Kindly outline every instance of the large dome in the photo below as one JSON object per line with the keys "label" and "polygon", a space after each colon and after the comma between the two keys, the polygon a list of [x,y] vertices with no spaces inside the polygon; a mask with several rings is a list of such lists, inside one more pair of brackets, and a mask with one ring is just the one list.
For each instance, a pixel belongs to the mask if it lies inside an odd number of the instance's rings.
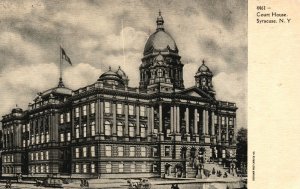
{"label": "large dome", "polygon": [[164,26],[163,28],[164,21],[160,11],[156,23],[157,23],[157,27],[156,32],[151,35],[148,39],[145,46],[144,51],[144,56],[152,53],[153,52],[161,52],[166,51],[164,52],[170,51],[176,53],[178,53],[178,49],[176,44],[174,40],[171,36],[171,35],[164,31]]}
{"label": "large dome", "polygon": [[158,30],[149,37],[146,43],[144,50],[144,55],[157,51],[172,51],[178,53],[178,49],[176,44],[173,38],[168,33],[163,30]]}

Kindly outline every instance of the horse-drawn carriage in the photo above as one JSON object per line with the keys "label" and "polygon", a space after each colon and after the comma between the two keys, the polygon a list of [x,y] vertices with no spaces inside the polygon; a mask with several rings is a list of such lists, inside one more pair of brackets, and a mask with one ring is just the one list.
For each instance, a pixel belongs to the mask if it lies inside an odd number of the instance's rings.
{"label": "horse-drawn carriage", "polygon": [[129,185],[128,189],[151,189],[151,183],[146,179],[140,179],[140,181],[136,182],[133,181],[131,180],[126,181],[130,184]]}

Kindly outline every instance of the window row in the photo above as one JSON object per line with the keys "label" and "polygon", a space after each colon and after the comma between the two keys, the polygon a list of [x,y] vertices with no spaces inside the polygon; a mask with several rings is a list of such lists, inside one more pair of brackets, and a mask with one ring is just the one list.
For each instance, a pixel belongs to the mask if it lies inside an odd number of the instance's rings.
{"label": "window row", "polygon": [[[116,165],[114,165],[114,169],[113,170],[112,164],[113,163],[109,162],[105,165],[105,169],[106,173],[112,173],[119,172],[117,173],[130,172],[147,172],[147,167],[146,162],[140,163],[142,164],[130,163],[124,170],[125,164],[123,162],[117,163],[117,167]],[[117,171],[116,169],[117,168]]]}
{"label": "window row", "polygon": [[95,163],[85,164],[86,163],[81,164],[77,163],[75,165],[75,173],[95,173]]}
{"label": "window row", "polygon": [[[105,136],[111,136],[112,134],[112,122],[106,120],[104,124]],[[135,137],[136,135],[137,130],[134,123],[129,123],[128,126],[128,131],[129,137]],[[125,127],[124,123],[120,122],[118,122],[117,125],[117,136],[121,137],[124,136]],[[147,136],[146,133],[146,125],[144,124],[140,124],[140,136],[141,138],[145,138]]]}
{"label": "window row", "polygon": [[[88,115],[87,114],[87,105],[84,105],[80,107],[76,107],[75,110],[75,116],[77,119],[80,115],[80,111],[81,111],[81,115],[84,116]],[[95,103],[93,102],[94,103],[90,103],[89,106],[89,112],[90,114],[94,114],[95,112]]]}
{"label": "window row", "polygon": [[[75,127],[75,137],[78,138],[83,137],[87,137],[87,124],[85,123],[83,124],[82,124],[81,128],[79,124],[78,123]],[[89,132],[90,136],[95,136],[96,133],[95,128],[95,121],[91,121],[93,122],[90,122],[89,128]]]}
{"label": "window row", "polygon": [[49,173],[49,165],[47,164],[43,164],[39,165],[33,165],[29,166],[29,172],[32,173]]}
{"label": "window row", "polygon": [[44,133],[33,135],[31,135],[30,140],[31,140],[31,144],[47,143],[49,142],[50,136],[48,132],[47,131],[44,135]]}
{"label": "window row", "polygon": [[[139,114],[139,116],[146,117],[146,107],[144,106],[140,106],[128,105],[128,115],[135,115]],[[120,115],[123,114],[125,114],[125,105],[121,103],[117,103],[116,106],[116,113]],[[112,103],[110,102],[104,102],[104,113],[112,113]],[[139,107],[139,112],[137,112],[137,108],[135,107]]]}
{"label": "window row", "polygon": [[64,113],[60,114],[60,122],[61,124],[67,122],[65,123],[69,123],[71,120],[70,116],[70,112],[66,113]]}
{"label": "window row", "polygon": [[88,153],[89,155],[89,157],[96,157],[96,152],[95,148],[96,150],[95,146],[90,146],[89,148],[87,147],[76,147],[75,150],[75,157],[77,158],[79,158],[84,157],[82,158],[88,157]]}
{"label": "window row", "polygon": [[10,174],[14,173],[14,167],[12,166],[2,166],[2,173],[6,174]]}
{"label": "window row", "polygon": [[71,133],[69,132],[65,133],[60,133],[60,142],[69,141],[71,141]]}
{"label": "window row", "polygon": [[30,152],[29,155],[31,161],[38,160],[49,160],[49,151],[40,151],[38,152]]}
{"label": "window row", "polygon": [[10,163],[8,162],[14,162],[14,156],[12,155],[4,155],[2,156],[4,164],[6,162]]}
{"label": "window row", "polygon": [[[130,146],[129,148],[129,152],[128,150],[124,151],[124,146],[119,146],[115,148],[114,147],[114,152],[112,146],[108,145],[106,145],[105,148],[105,156],[110,157],[115,155],[113,154],[115,154],[120,157],[126,156],[127,157],[138,157],[136,156],[142,157],[146,157],[147,155],[146,147],[142,147],[144,146],[138,148],[134,146]],[[128,152],[126,153],[124,155],[124,152]],[[138,149],[139,151],[136,150]]]}

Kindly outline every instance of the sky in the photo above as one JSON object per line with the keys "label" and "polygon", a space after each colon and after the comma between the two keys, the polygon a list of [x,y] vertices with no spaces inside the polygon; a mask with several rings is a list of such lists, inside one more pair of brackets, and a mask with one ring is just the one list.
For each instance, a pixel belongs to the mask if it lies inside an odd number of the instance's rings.
{"label": "sky", "polygon": [[227,101],[236,102],[238,107],[237,114],[237,127],[247,127],[247,65],[248,61],[247,26],[247,1],[233,0],[130,0],[93,0],[79,1],[71,0],[61,1],[55,0],[49,1],[31,0],[21,1],[1,0],[0,5],[0,116],[7,114],[17,105],[23,109],[27,109],[28,103],[32,101],[38,93],[58,85],[59,73],[59,61],[60,55],[59,48],[61,44],[74,65],[70,66],[66,62],[63,66],[63,79],[66,86],[74,90],[95,82],[101,74],[107,70],[110,65],[115,70],[120,65],[129,77],[129,86],[138,88],[139,76],[139,69],[144,47],[148,38],[156,29],[156,18],[160,9],[165,22],[164,26],[166,31],[175,39],[184,68],[184,84],[186,88],[195,85],[194,76],[203,59],[214,75],[213,82],[217,99]]}

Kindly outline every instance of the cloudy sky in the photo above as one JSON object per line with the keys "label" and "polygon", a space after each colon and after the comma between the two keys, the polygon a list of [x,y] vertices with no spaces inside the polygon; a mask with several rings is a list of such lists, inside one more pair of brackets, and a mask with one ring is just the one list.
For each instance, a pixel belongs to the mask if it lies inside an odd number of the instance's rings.
{"label": "cloudy sky", "polygon": [[[59,45],[62,45],[73,62],[73,67],[65,63],[63,75],[64,82],[70,89],[76,89],[95,82],[98,78],[110,65],[114,68],[121,66],[129,76],[129,86],[138,86],[139,77],[138,68],[140,64],[145,43],[150,34],[156,30],[156,18],[160,8],[165,22],[165,29],[172,35],[176,42],[184,64],[184,83],[186,88],[194,85],[194,74],[204,58],[214,74],[213,82],[218,99],[236,102],[238,106],[238,127],[247,127],[247,2],[238,0],[187,0],[183,1],[177,0],[105,0],[75,1],[71,0],[61,1],[47,1],[33,0],[21,1],[1,0],[0,5],[0,115],[7,114],[16,105],[26,109],[29,102],[33,100],[37,93],[57,85],[59,74]],[[124,41],[125,56],[123,56],[123,43]]]}

